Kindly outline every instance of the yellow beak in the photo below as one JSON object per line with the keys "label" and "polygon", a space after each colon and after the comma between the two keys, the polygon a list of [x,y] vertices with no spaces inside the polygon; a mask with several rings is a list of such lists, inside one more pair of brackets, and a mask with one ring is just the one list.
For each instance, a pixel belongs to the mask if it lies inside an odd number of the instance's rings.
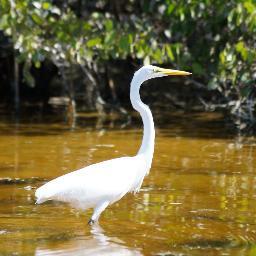
{"label": "yellow beak", "polygon": [[173,75],[184,76],[191,75],[192,73],[184,71],[175,70],[171,69],[158,68],[157,71],[166,75]]}

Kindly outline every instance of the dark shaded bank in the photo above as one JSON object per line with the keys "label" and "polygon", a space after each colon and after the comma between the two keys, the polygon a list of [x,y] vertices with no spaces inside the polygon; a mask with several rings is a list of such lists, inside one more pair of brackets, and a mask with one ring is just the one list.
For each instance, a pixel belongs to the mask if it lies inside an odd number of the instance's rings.
{"label": "dark shaded bank", "polygon": [[[131,80],[135,71],[143,65],[142,63],[135,63],[131,60],[112,60],[99,66],[95,72],[88,70],[84,70],[80,65],[72,65],[61,71],[58,67],[49,61],[44,61],[39,69],[33,66],[29,68],[33,81],[33,86],[29,85],[24,70],[24,63],[19,64],[18,85],[19,83],[19,109],[25,109],[32,108],[39,109],[43,112],[51,113],[56,108],[62,108],[68,112],[72,110],[70,106],[74,100],[76,111],[93,111],[104,112],[115,111],[125,113],[126,109],[130,109],[129,90]],[[218,96],[218,92],[214,91],[209,91],[204,87],[197,84],[193,84],[190,80],[171,77],[173,78],[165,78],[155,81],[153,80],[145,83],[151,87],[144,86],[141,91],[142,96],[146,103],[168,109],[169,108],[188,110],[211,110],[210,105],[206,106],[205,102],[217,100]],[[13,56],[10,49],[9,54],[0,56],[0,77],[1,81],[0,88],[0,97],[2,109],[14,110],[14,93],[13,87],[14,75],[13,64]]]}
{"label": "dark shaded bank", "polygon": [[[0,64],[0,78],[2,82],[0,85],[0,113],[12,115],[14,120],[21,120],[27,115],[31,116],[31,120],[45,119],[44,115],[55,115],[57,119],[66,120],[68,123],[73,122],[77,112],[89,112],[96,111],[102,114],[116,113],[129,116],[128,111],[132,108],[130,103],[129,94],[130,83],[134,73],[143,64],[139,62],[135,63],[131,60],[112,60],[99,66],[95,72],[89,70],[85,70],[79,65],[72,65],[64,70],[60,71],[60,69],[50,61],[44,61],[39,68],[32,66],[29,71],[33,79],[33,86],[28,85],[27,81],[24,77],[24,63],[19,64],[19,111],[15,113],[15,94],[13,88],[13,79],[14,70],[11,69],[13,56],[10,50],[9,54],[1,55]],[[165,112],[181,110],[185,113],[192,113],[208,111],[217,111],[221,113],[229,125],[240,131],[239,126],[235,125],[230,113],[222,106],[220,93],[216,90],[209,90],[197,81],[192,78],[167,77],[156,80],[147,81],[141,89],[142,100],[160,114],[162,109]]]}

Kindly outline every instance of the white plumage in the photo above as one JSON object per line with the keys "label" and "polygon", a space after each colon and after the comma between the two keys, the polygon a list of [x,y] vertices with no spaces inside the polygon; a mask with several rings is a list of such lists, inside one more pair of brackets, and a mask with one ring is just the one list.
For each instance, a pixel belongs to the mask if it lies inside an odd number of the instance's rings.
{"label": "white plumage", "polygon": [[36,203],[40,204],[48,200],[55,200],[69,203],[73,206],[80,209],[85,210],[89,208],[94,208],[94,212],[89,222],[91,224],[98,220],[99,216],[106,207],[122,198],[126,193],[139,191],[144,178],[149,172],[153,158],[155,134],[153,118],[150,109],[140,99],[139,90],[142,83],[148,79],[170,75],[189,75],[190,73],[182,71],[158,68],[154,66],[149,65],[143,67],[136,72],[131,83],[130,97],[132,105],[141,115],[144,126],[144,131],[142,144],[136,156],[130,157],[123,157],[105,161],[95,164],[89,166],[67,174],[57,178],[49,182],[37,189],[35,194],[37,198]]}
{"label": "white plumage", "polygon": [[59,177],[45,184],[36,191],[37,203],[42,203],[48,200],[54,200],[66,202],[71,204],[75,207],[83,210],[96,207],[99,203],[108,202],[109,205],[118,200],[128,192],[135,192],[139,190],[141,184],[145,174],[139,171],[143,169],[142,165],[144,161],[140,158],[143,156],[135,156],[133,157],[125,157],[109,160],[94,164]]}

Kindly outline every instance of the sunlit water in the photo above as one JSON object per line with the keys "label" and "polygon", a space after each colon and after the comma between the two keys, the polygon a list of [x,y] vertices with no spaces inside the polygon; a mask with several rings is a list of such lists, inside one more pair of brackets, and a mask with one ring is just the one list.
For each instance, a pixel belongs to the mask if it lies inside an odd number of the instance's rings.
{"label": "sunlit water", "polygon": [[125,118],[102,119],[91,115],[78,117],[76,121],[66,122],[39,117],[32,117],[26,120],[12,121],[8,118],[1,118],[0,126],[0,255],[176,255],[256,255],[256,189],[255,150],[256,142],[253,137],[247,138],[238,137],[221,120],[220,114],[186,114],[182,113],[169,115],[154,113],[156,126],[156,145],[153,165],[150,173],[143,183],[142,190],[137,195],[128,195],[105,211],[100,218],[100,226],[91,227],[86,224],[92,211],[81,213],[65,204],[55,202],[51,202],[40,205],[35,205],[34,190],[39,186],[51,179],[68,172],[106,159],[135,154],[141,141],[141,125],[138,118],[133,117],[131,121]]}

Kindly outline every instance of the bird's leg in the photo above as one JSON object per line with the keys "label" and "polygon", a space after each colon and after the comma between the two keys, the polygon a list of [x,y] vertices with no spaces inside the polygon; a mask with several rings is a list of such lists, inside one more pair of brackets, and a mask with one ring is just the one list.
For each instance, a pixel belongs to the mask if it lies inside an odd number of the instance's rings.
{"label": "bird's leg", "polygon": [[97,222],[100,215],[106,208],[109,204],[109,202],[107,201],[105,201],[99,204],[94,208],[94,212],[91,218],[88,223],[89,225],[93,225],[96,221]]}
{"label": "bird's leg", "polygon": [[95,221],[91,219],[88,221],[88,225],[92,226],[95,222]]}

